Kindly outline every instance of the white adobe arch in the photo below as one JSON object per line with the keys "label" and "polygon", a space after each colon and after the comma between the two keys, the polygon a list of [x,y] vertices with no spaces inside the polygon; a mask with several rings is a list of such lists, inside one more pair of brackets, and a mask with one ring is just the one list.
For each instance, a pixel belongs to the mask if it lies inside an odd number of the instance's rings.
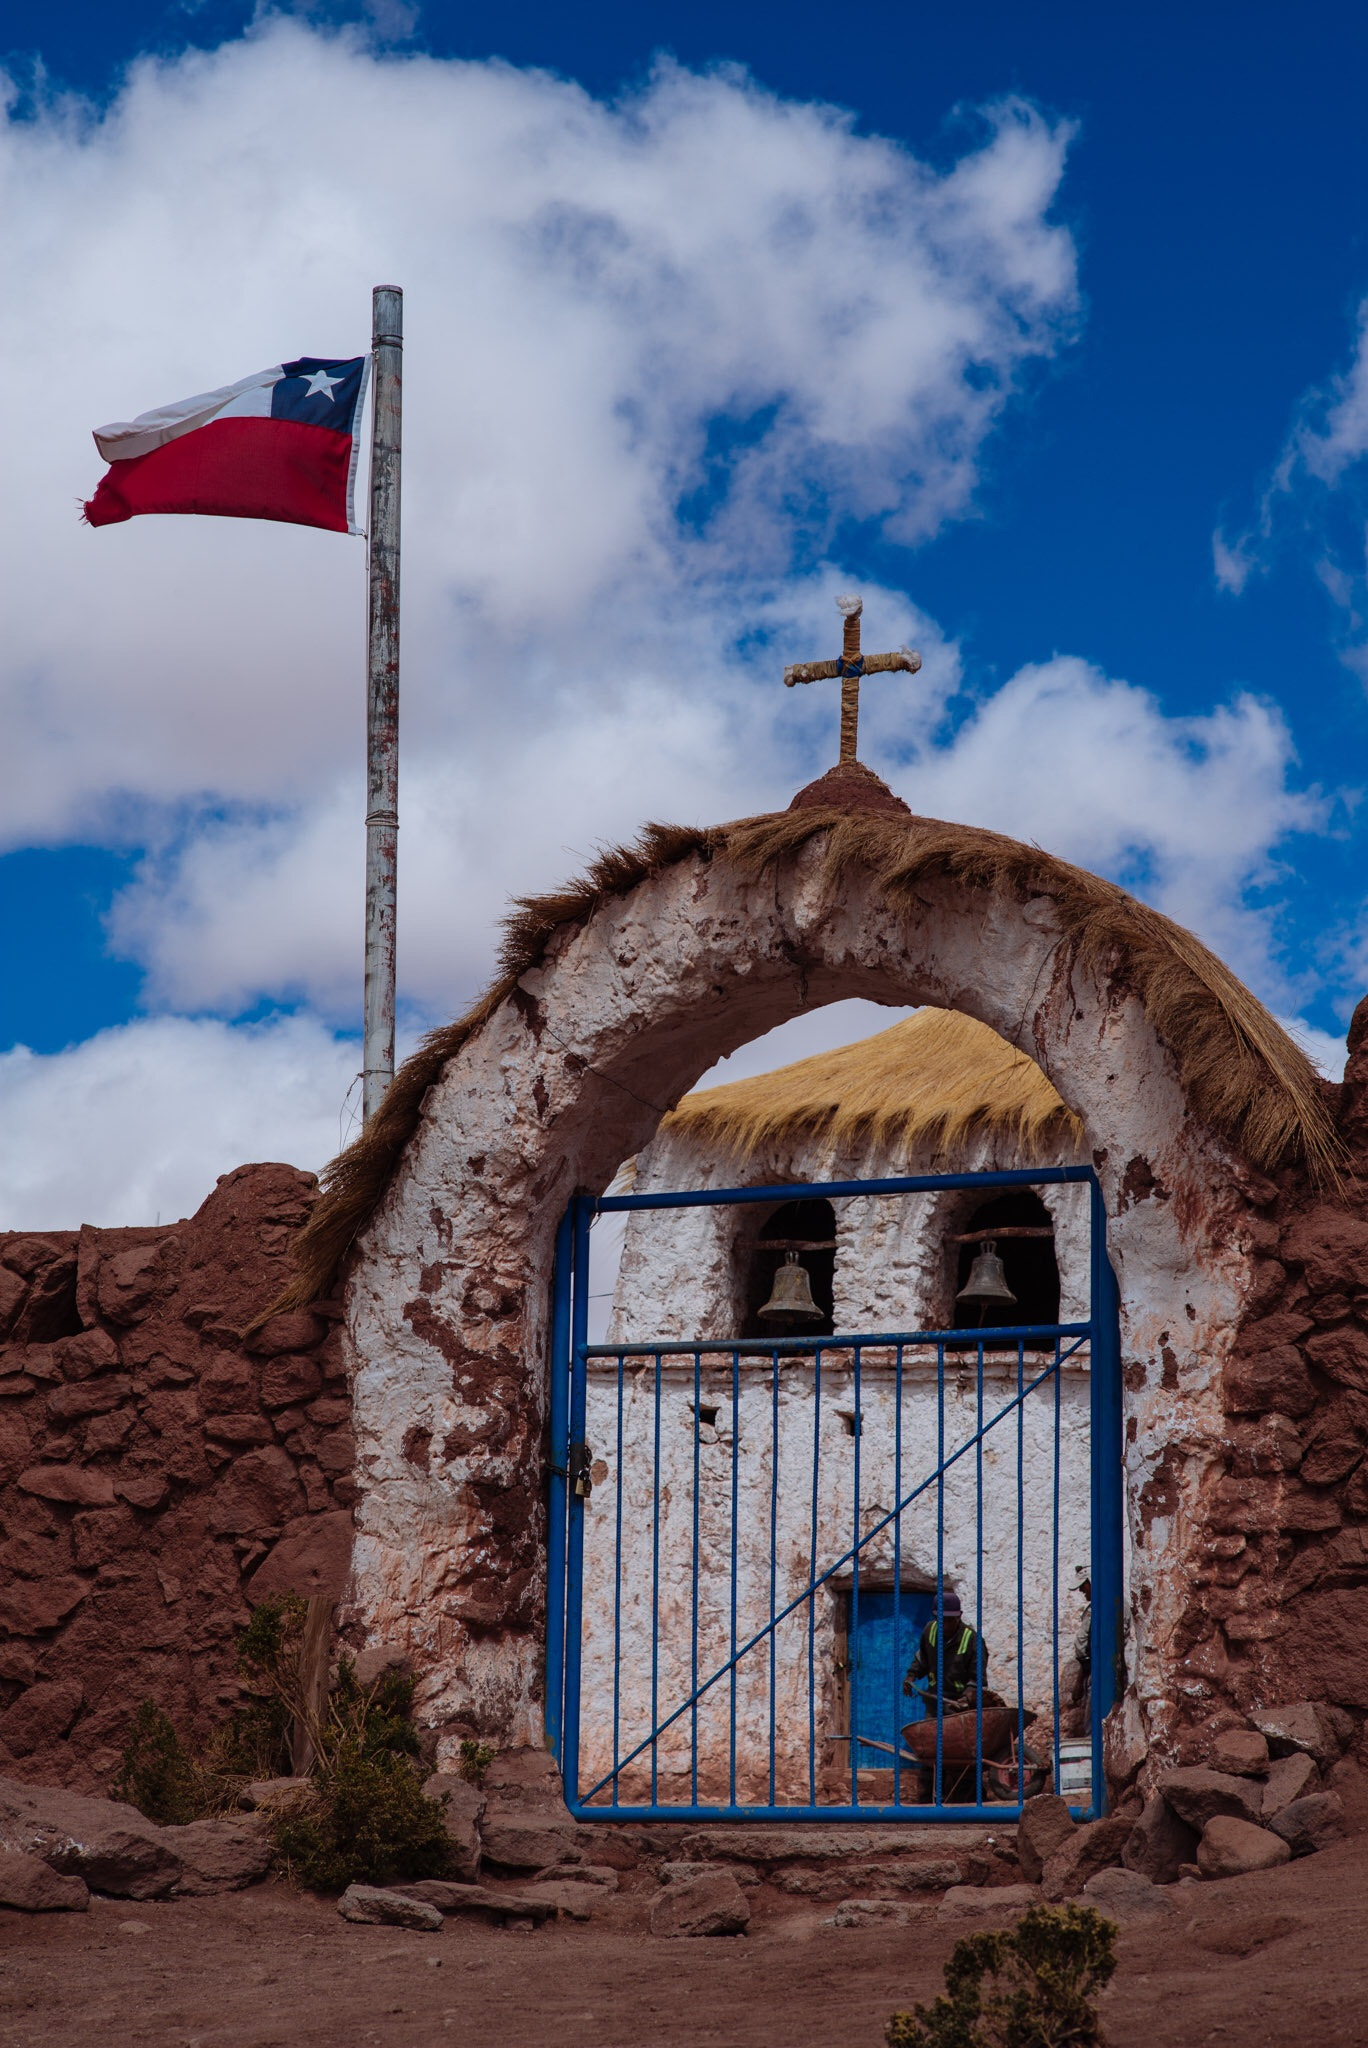
{"label": "white adobe arch", "polygon": [[1185,1598],[1180,1563],[1221,1430],[1220,1369],[1250,1284],[1247,1192],[1258,1182],[1186,1100],[1176,1064],[1115,956],[1107,973],[1080,964],[1057,893],[926,873],[898,900],[857,862],[830,888],[819,835],[761,871],[702,844],[558,928],[433,1078],[352,1251],[344,1290],[360,1485],[350,1613],[370,1640],[404,1647],[419,1674],[419,1712],[449,1751],[471,1729],[506,1743],[543,1740],[545,1391],[553,1238],[569,1196],[603,1190],[621,1161],[646,1143],[660,1118],[720,1056],[803,1011],[847,998],[965,1010],[1038,1061],[1080,1120],[1103,1187],[1120,1290],[1125,1390],[1131,1683],[1121,1750],[1162,1742],[1177,1675]]}

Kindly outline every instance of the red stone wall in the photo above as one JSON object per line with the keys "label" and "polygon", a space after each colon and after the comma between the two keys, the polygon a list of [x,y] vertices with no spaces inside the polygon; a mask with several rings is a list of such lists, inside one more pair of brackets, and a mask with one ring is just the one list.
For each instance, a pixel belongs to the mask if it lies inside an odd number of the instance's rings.
{"label": "red stone wall", "polygon": [[138,1702],[151,1695],[190,1733],[222,1720],[239,1695],[231,1642],[253,1598],[273,1589],[340,1593],[350,1552],[353,1448],[334,1304],[277,1317],[247,1341],[241,1333],[286,1284],[290,1239],[317,1195],[314,1178],[284,1165],[250,1165],[225,1176],[194,1218],[167,1228],[0,1235],[0,1773],[94,1790],[108,1784]]}
{"label": "red stone wall", "polygon": [[1301,1175],[1284,1174],[1255,1211],[1256,1290],[1237,1335],[1222,1387],[1227,1424],[1225,1457],[1206,1487],[1204,1543],[1192,1561],[1192,1596],[1187,1623],[1186,1758],[1201,1756],[1213,1735],[1258,1707],[1299,1699],[1323,1699],[1361,1715],[1368,1710],[1368,997],[1354,1014],[1344,1085],[1327,1087],[1350,1158],[1343,1189],[1331,1196],[1310,1188]]}

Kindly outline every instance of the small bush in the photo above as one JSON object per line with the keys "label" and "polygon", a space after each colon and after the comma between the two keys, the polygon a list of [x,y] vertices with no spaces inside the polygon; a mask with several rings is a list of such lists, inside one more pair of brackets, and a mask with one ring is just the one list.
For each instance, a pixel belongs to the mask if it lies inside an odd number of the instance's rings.
{"label": "small bush", "polygon": [[170,1719],[148,1698],[138,1708],[113,1789],[114,1798],[130,1803],[148,1818],[160,1824],[185,1824],[199,1817],[206,1810],[205,1793],[198,1768],[186,1752]]}
{"label": "small bush", "polygon": [[321,1739],[322,1750],[351,1748],[367,1759],[388,1755],[418,1756],[419,1748],[417,1732],[411,1720],[415,1678],[392,1670],[385,1671],[370,1688],[363,1688],[356,1677],[353,1661],[343,1654],[329,1700],[329,1720]]}
{"label": "small bush", "polygon": [[1115,1926],[1092,1909],[1070,1906],[1058,1909],[1034,1907],[1025,1914],[1015,1930],[980,1934],[958,1941],[945,1968],[946,1995],[936,1998],[931,2006],[894,2014],[886,2027],[887,2048],[1106,2048],[1094,2001],[1115,1972]]}
{"label": "small bush", "polygon": [[236,1644],[237,1662],[253,1696],[210,1739],[199,1759],[188,1755],[171,1723],[150,1700],[139,1709],[116,1790],[154,1821],[179,1822],[232,1810],[250,1781],[290,1774],[292,1732],[302,1723],[313,1751],[309,1790],[266,1816],[274,1847],[288,1871],[309,1888],[335,1892],[355,1880],[382,1884],[447,1874],[451,1851],[441,1807],[423,1795],[417,1730],[412,1726],[413,1678],[390,1669],[364,1687],[349,1656],[341,1656],[330,1686],[325,1676],[326,1637],[310,1630],[309,1603],[295,1595],[272,1596],[254,1609]]}
{"label": "small bush", "polygon": [[289,1775],[292,1769],[291,1748],[291,1719],[288,1709],[278,1700],[254,1699],[234,1710],[228,1722],[212,1734],[205,1748],[205,1769],[227,1789],[247,1783]]}
{"label": "small bush", "polygon": [[478,1787],[483,1785],[488,1768],[495,1758],[496,1752],[494,1748],[477,1740],[466,1739],[461,1742],[459,1755],[458,1772],[461,1778]]}
{"label": "small bush", "polygon": [[272,1818],[272,1842],[288,1870],[307,1888],[338,1892],[354,1881],[382,1885],[414,1879],[446,1876],[450,1866],[451,1846],[439,1803],[423,1796],[421,1774],[407,1759],[390,1754],[367,1756],[354,1747],[339,1751],[308,1805],[291,1804]]}

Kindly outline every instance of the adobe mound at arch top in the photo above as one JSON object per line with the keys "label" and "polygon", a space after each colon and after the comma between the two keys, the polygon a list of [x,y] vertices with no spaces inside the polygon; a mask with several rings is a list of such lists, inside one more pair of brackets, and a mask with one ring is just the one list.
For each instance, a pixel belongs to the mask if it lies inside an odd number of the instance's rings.
{"label": "adobe mound at arch top", "polygon": [[1299,1158],[1318,1181],[1336,1181],[1342,1154],[1315,1068],[1240,980],[1187,930],[1108,882],[1031,846],[990,831],[881,810],[813,804],[711,828],[647,825],[633,845],[600,853],[583,878],[545,896],[521,898],[507,920],[498,978],[465,1016],[431,1033],[398,1073],[380,1110],[362,1136],[324,1171],[324,1193],[296,1242],[297,1279],[274,1308],[301,1306],[320,1294],[383,1195],[418,1121],[424,1096],[448,1062],[511,996],[521,975],[542,963],[553,936],[565,927],[587,925],[601,907],[682,862],[731,863],[743,879],[786,868],[811,847],[819,886],[833,896],[857,877],[892,906],[915,914],[918,887],[934,877],[1010,901],[1049,898],[1074,961],[1133,992],[1172,1056],[1190,1109],[1254,1167],[1267,1171]]}

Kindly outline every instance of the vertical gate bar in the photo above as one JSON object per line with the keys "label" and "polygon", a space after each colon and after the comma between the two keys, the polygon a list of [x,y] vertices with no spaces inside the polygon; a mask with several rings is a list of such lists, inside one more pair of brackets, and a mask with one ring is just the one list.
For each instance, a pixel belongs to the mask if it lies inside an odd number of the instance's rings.
{"label": "vertical gate bar", "polygon": [[819,1343],[814,1350],[813,1455],[811,1541],[808,1603],[808,1718],[809,1752],[808,1758],[809,1804],[816,1806],[815,1653],[815,1616],[818,1540],[820,1445],[821,1364],[822,1350]]}
{"label": "vertical gate bar", "polygon": [[650,1776],[652,1809],[658,1805],[659,1651],[660,1475],[660,1449],[662,1357],[658,1348],[654,1356],[654,1412],[653,1435],[651,1664],[651,1755]]}
{"label": "vertical gate bar", "polygon": [[772,1432],[769,1549],[769,1636],[768,1640],[769,1684],[769,1766],[768,1787],[769,1805],[774,1806],[776,1800],[777,1668],[776,1652],[777,1564],[777,1507],[779,1464],[779,1354],[777,1349],[770,1351],[771,1379]]}
{"label": "vertical gate bar", "polygon": [[1107,1248],[1107,1219],[1100,1186],[1094,1177],[1092,1184],[1092,1264],[1090,1360],[1092,1507],[1092,1609],[1091,1710],[1093,1813],[1104,1813],[1107,1802],[1103,1745],[1104,1724],[1123,1687],[1123,1447],[1118,1288]]}
{"label": "vertical gate bar", "polygon": [[[896,1753],[894,1761],[894,1806],[901,1805],[902,1751],[903,1747],[901,1716],[902,1707],[901,1628],[901,1511],[894,1519],[894,1651],[892,1685],[893,1689],[893,1724]],[[894,1502],[902,1503],[902,1389],[904,1348],[901,1342],[896,1346],[894,1392]]]}
{"label": "vertical gate bar", "polygon": [[1059,1630],[1059,1573],[1062,1405],[1062,1364],[1060,1339],[1055,1340],[1054,1389],[1053,1528],[1053,1596],[1051,1641],[1052,1646],[1053,1720],[1053,1784],[1059,1785],[1060,1700],[1059,1681],[1060,1653]]}
{"label": "vertical gate bar", "polygon": [[619,1804],[620,1719],[621,1715],[621,1624],[622,1562],[624,1406],[625,1390],[625,1353],[619,1350],[616,1363],[616,1395],[614,1605],[613,1749],[612,1805]]}
{"label": "vertical gate bar", "polygon": [[572,1234],[571,1215],[568,1207],[557,1228],[554,1253],[548,1403],[550,1485],[548,1503],[547,1558],[547,1620],[545,1724],[548,1744],[559,1765],[562,1751],[564,1692],[568,1419],[570,1383],[570,1327]]}
{"label": "vertical gate bar", "polygon": [[[570,1491],[567,1548],[567,1601],[565,1643],[565,1703],[562,1770],[566,1798],[575,1806],[579,1798],[579,1751],[583,1621],[582,1616],[584,1531],[584,1500]],[[593,1210],[593,1199],[580,1196],[572,1200],[571,1385],[569,1411],[569,1441],[584,1441],[587,1398],[586,1346],[589,1290],[589,1225]]]}
{"label": "vertical gate bar", "polygon": [[734,1348],[731,1354],[732,1368],[731,1542],[730,1549],[729,1716],[729,1803],[734,1807],[737,1802],[736,1777],[737,1651],[739,1472],[739,1351]]}
{"label": "vertical gate bar", "polygon": [[976,1610],[975,1627],[977,1639],[978,1693],[976,1700],[975,1787],[976,1803],[983,1804],[983,1705],[981,1696],[984,1680],[983,1630],[983,1435],[984,1363],[984,1343],[980,1337],[977,1347],[976,1396]]}
{"label": "vertical gate bar", "polygon": [[858,1679],[853,1646],[858,1640],[860,1551],[861,1419],[861,1347],[857,1344],[853,1349],[854,1448],[853,1459],[852,1540],[852,1577],[850,1615],[849,1686],[851,1737],[848,1747],[851,1778],[851,1804],[858,1806],[860,1802],[858,1778],[858,1747],[855,1737],[855,1725],[858,1714]]}
{"label": "vertical gate bar", "polygon": [[1024,1603],[1024,1526],[1025,1504],[1024,1459],[1024,1339],[1018,1338],[1017,1343],[1017,1593],[1017,1741],[1019,1762],[1024,1748],[1025,1708],[1024,1644],[1025,1632]]}
{"label": "vertical gate bar", "polygon": [[700,1450],[701,1352],[693,1352],[694,1376],[694,1411],[692,1530],[691,1643],[690,1711],[691,1715],[691,1804],[698,1805],[698,1650],[699,1628]]}
{"label": "vertical gate bar", "polygon": [[945,1404],[945,1348],[942,1340],[937,1347],[937,1445],[936,1620],[936,1735],[933,1783],[933,1805],[939,1807],[943,1801],[944,1694],[943,1690],[945,1621],[944,1614],[944,1510],[945,1488],[944,1472]]}

